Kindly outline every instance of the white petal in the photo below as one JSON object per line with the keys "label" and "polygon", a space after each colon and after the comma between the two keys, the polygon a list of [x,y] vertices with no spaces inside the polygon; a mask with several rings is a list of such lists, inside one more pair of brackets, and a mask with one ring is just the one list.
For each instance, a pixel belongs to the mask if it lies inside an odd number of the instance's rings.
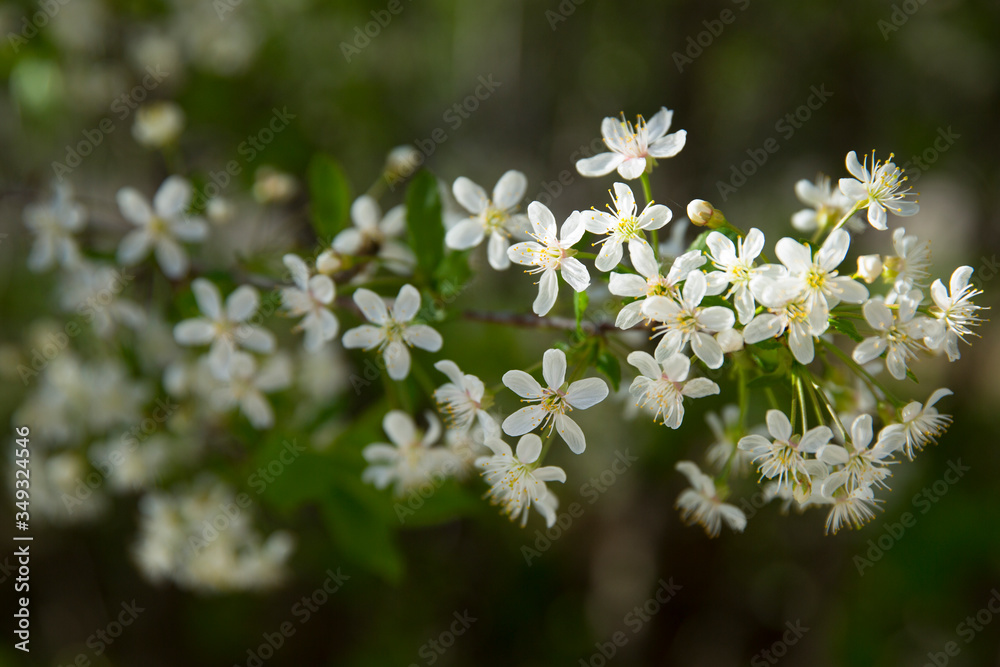
{"label": "white petal", "polygon": [[611,293],[618,296],[638,297],[645,294],[647,285],[646,280],[633,274],[622,274],[613,272],[610,276],[608,288]]}
{"label": "white petal", "polygon": [[609,394],[608,384],[599,378],[588,378],[574,382],[568,387],[566,399],[569,404],[576,409],[586,409],[604,400]]}
{"label": "white petal", "polygon": [[503,430],[507,435],[514,436],[521,436],[533,430],[539,426],[547,415],[547,411],[539,405],[532,405],[520,409],[505,419],[502,425]]}
{"label": "white petal", "polygon": [[665,136],[652,142],[649,146],[648,151],[649,155],[655,158],[667,158],[672,157],[681,151],[685,147],[687,134],[685,130],[678,130],[680,131]]}
{"label": "white petal", "polygon": [[638,225],[641,229],[650,230],[656,230],[660,229],[670,221],[672,217],[672,212],[668,207],[658,204],[654,204],[645,209],[639,218]]}
{"label": "white petal", "polygon": [[651,355],[642,351],[634,351],[629,354],[626,361],[637,368],[642,375],[652,379],[660,379],[662,375],[662,371],[660,366]]}
{"label": "white petal", "polygon": [[709,368],[714,369],[721,367],[724,361],[724,357],[720,344],[711,336],[701,332],[697,332],[691,336],[692,349],[696,356],[704,362]]}
{"label": "white petal", "polygon": [[800,273],[805,272],[812,263],[811,253],[807,245],[801,244],[793,239],[789,238],[782,238],[777,243],[775,247],[776,254],[781,262],[793,273]]}
{"label": "white petal", "polygon": [[509,210],[516,206],[523,197],[527,187],[527,180],[524,174],[515,170],[509,170],[501,176],[493,191],[493,203],[499,210]]}
{"label": "white petal", "polygon": [[283,256],[283,262],[289,270],[293,281],[301,290],[306,291],[308,288],[309,270],[305,262],[299,256],[292,254],[287,254]]}
{"label": "white petal", "polygon": [[212,322],[204,318],[195,318],[182,321],[174,327],[174,337],[178,344],[188,346],[205,345],[209,343],[213,340],[215,334],[215,330]]}
{"label": "white petal", "polygon": [[706,294],[707,286],[705,274],[698,270],[693,270],[687,276],[682,292],[685,304],[690,308],[695,308],[700,304]]}
{"label": "white petal", "polygon": [[166,276],[173,279],[177,279],[183,277],[187,272],[189,264],[187,256],[182,247],[177,243],[171,239],[165,238],[161,238],[156,242],[154,250],[158,263]]}
{"label": "white petal", "polygon": [[404,343],[397,341],[393,341],[387,345],[383,351],[383,357],[387,368],[388,374],[391,379],[399,381],[404,379],[408,376],[411,362],[411,358],[409,350]]}
{"label": "white petal", "polygon": [[605,152],[589,158],[585,158],[577,161],[576,166],[577,171],[583,176],[588,177],[597,177],[606,175],[614,170],[626,159],[625,156],[614,152]]}
{"label": "white petal", "polygon": [[354,292],[353,299],[360,309],[365,317],[368,321],[378,325],[384,324],[389,318],[385,303],[382,298],[370,290],[363,288],[359,288]]}
{"label": "white petal", "polygon": [[308,280],[307,286],[309,291],[314,299],[320,303],[327,305],[332,303],[335,297],[335,285],[332,279],[325,275],[317,275]]}
{"label": "white petal", "polygon": [[887,331],[891,328],[894,319],[892,312],[884,302],[875,300],[866,302],[863,308],[863,313],[869,325],[880,331]]}
{"label": "white petal", "polygon": [[403,323],[408,322],[413,319],[420,307],[421,299],[420,295],[417,289],[409,284],[402,286],[392,307],[391,312],[391,316],[396,322]]}
{"label": "white petal", "polygon": [[557,299],[558,293],[558,282],[554,270],[546,270],[541,275],[539,283],[539,293],[533,303],[533,310],[538,316],[543,316],[549,312]]}
{"label": "white petal", "polygon": [[590,279],[589,272],[584,264],[575,258],[571,257],[563,260],[561,266],[561,273],[565,281],[577,292],[583,292],[590,286]]}
{"label": "white petal", "polygon": [[664,296],[652,296],[642,301],[642,312],[645,316],[657,321],[664,322],[668,320],[681,309],[671,298]]}
{"label": "white petal", "polygon": [[535,462],[538,458],[542,449],[542,441],[536,434],[528,434],[521,437],[516,447],[516,457],[523,463],[529,464]]}
{"label": "white petal", "polygon": [[647,243],[637,248],[637,251],[633,253],[630,247],[630,257],[636,270],[643,276],[647,278],[652,278],[659,275],[659,266],[657,262],[652,248]]}
{"label": "white petal", "polygon": [[370,196],[366,195],[362,195],[353,202],[351,207],[350,214],[355,226],[362,229],[372,229],[376,227],[381,217],[381,212],[379,207],[375,200]]}
{"label": "white petal", "polygon": [[640,177],[645,170],[647,165],[646,158],[628,158],[618,166],[618,172],[623,179],[632,180]]}
{"label": "white petal", "polygon": [[581,428],[577,425],[575,421],[563,414],[556,414],[555,421],[556,430],[569,447],[574,454],[581,454],[586,448],[586,440]]}
{"label": "white petal", "polygon": [[859,364],[865,364],[880,356],[886,350],[887,344],[886,340],[880,337],[872,337],[864,340],[856,346],[852,354],[854,361]]}
{"label": "white petal", "polygon": [[700,325],[705,329],[716,332],[728,330],[733,328],[735,321],[735,317],[732,310],[723,306],[713,306],[702,309],[698,314],[697,320]]}
{"label": "white petal", "polygon": [[780,318],[775,315],[767,313],[762,313],[754,318],[745,328],[743,332],[745,342],[749,344],[754,344],[774,337],[780,334],[784,330],[784,326]]}
{"label": "white petal", "polygon": [[557,349],[548,349],[543,356],[543,366],[542,364],[543,377],[550,388],[559,389],[565,381],[565,374],[567,365],[565,353]]}
{"label": "white petal", "polygon": [[720,388],[716,383],[706,378],[695,378],[685,383],[681,393],[685,396],[692,398],[699,398],[711,395],[716,395],[720,393]]}
{"label": "white petal", "polygon": [[666,358],[662,364],[663,373],[667,378],[673,382],[682,382],[686,381],[690,370],[690,359],[685,355],[678,353],[674,353]]}
{"label": "white petal", "polygon": [[873,435],[872,417],[867,414],[862,414],[855,419],[851,427],[852,442],[857,449],[862,449],[867,448],[872,439]]}
{"label": "white petal", "polygon": [[464,382],[464,375],[457,364],[450,360],[442,360],[434,363],[435,368],[447,376],[451,383],[458,387],[462,387]]}
{"label": "white petal", "polygon": [[482,213],[487,208],[488,202],[488,198],[486,193],[481,187],[465,177],[459,177],[453,184],[452,191],[458,203],[471,213],[476,214]]}
{"label": "white petal", "polygon": [[184,212],[190,202],[192,189],[190,183],[181,177],[177,176],[170,176],[161,185],[154,197],[153,208],[158,216],[165,219],[174,219]]}
{"label": "white petal", "polygon": [[382,329],[371,325],[362,325],[346,331],[342,340],[342,345],[346,348],[350,349],[357,348],[370,349],[376,347],[384,341],[385,337],[384,333]]}
{"label": "white petal", "polygon": [[147,256],[152,242],[152,238],[145,229],[138,229],[128,233],[122,240],[119,245],[117,252],[117,261],[124,266],[128,266],[133,265],[139,262]]}
{"label": "white petal", "polygon": [[468,218],[458,223],[448,231],[445,237],[445,242],[448,248],[459,250],[464,250],[477,246],[481,243],[485,236],[484,228],[481,221],[476,218]]}
{"label": "white petal", "polygon": [[777,441],[788,442],[792,435],[791,423],[788,418],[782,411],[772,409],[767,412],[766,419],[768,430],[772,437]]}
{"label": "white petal", "polygon": [[488,244],[488,260],[492,268],[499,271],[508,269],[511,261],[508,255],[509,242],[507,237],[497,232],[493,232],[490,237]]}
{"label": "white petal", "polygon": [[511,370],[504,374],[502,378],[503,384],[510,389],[523,398],[540,398],[542,395],[542,387],[534,378],[524,371],[518,370]]}
{"label": "white petal", "polygon": [[432,352],[436,352],[440,350],[443,344],[443,339],[439,332],[429,326],[420,324],[407,326],[403,333],[404,340],[410,345]]}
{"label": "white petal", "polygon": [[418,439],[417,437],[416,426],[412,418],[407,413],[400,410],[392,410],[386,414],[383,420],[383,428],[390,440],[399,447],[407,447],[416,443]]}
{"label": "white petal", "polygon": [[538,239],[544,242],[544,239],[555,239],[557,232],[557,223],[551,211],[542,203],[535,201],[528,205],[528,215],[534,231]]}
{"label": "white petal", "polygon": [[850,243],[850,234],[843,228],[832,231],[817,254],[815,263],[827,272],[835,270],[843,261],[849,249]]}
{"label": "white petal", "polygon": [[273,352],[276,347],[276,343],[274,335],[269,331],[259,328],[244,325],[238,328],[235,333],[238,343],[243,347],[253,351],[267,354]]}
{"label": "white petal", "polygon": [[719,264],[727,267],[735,262],[737,258],[735,246],[731,240],[720,232],[712,231],[705,241],[711,252],[713,260]]}
{"label": "white petal", "polygon": [[226,317],[232,322],[242,322],[249,318],[259,308],[259,295],[257,291],[254,287],[247,285],[242,285],[231,293],[226,300]]}
{"label": "white petal", "polygon": [[563,224],[560,234],[560,245],[564,248],[570,248],[580,241],[586,231],[586,227],[584,223],[585,215],[579,212],[573,212]]}
{"label": "white petal", "polygon": [[119,190],[116,196],[116,200],[122,215],[130,222],[138,226],[144,226],[153,218],[153,213],[144,197],[135,189],[130,187],[126,187]]}

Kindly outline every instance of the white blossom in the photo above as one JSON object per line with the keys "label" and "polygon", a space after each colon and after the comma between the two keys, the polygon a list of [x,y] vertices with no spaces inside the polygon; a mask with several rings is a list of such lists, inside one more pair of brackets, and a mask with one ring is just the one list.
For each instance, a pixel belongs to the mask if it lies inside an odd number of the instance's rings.
{"label": "white blossom", "polygon": [[848,170],[854,178],[842,178],[839,182],[840,189],[847,198],[860,209],[868,208],[868,223],[876,229],[883,230],[887,229],[886,218],[886,209],[890,210],[898,216],[911,216],[919,211],[918,203],[906,199],[910,194],[910,188],[902,189],[906,179],[903,175],[903,171],[892,162],[893,154],[890,154],[890,161],[883,163],[877,162],[873,151],[871,157],[871,168],[869,172],[867,155],[864,164],[859,163],[855,151],[847,153],[846,164]]}
{"label": "white blossom", "polygon": [[450,249],[463,250],[478,246],[489,235],[487,256],[490,264],[496,270],[506,270],[511,262],[508,256],[509,239],[513,231],[524,227],[524,215],[514,213],[527,188],[527,180],[523,173],[512,169],[503,174],[495,186],[490,199],[482,188],[467,178],[461,176],[454,182],[452,190],[456,201],[473,215],[458,223],[446,233],[445,242]]}
{"label": "white blossom", "polygon": [[681,425],[684,415],[683,397],[699,398],[720,393],[717,383],[705,378],[688,379],[690,368],[690,360],[682,354],[676,353],[659,363],[649,354],[641,351],[634,351],[628,355],[627,361],[641,372],[633,381],[630,387],[630,392],[639,407],[647,407],[654,411],[654,421],[659,417],[668,428],[676,429]]}
{"label": "white blossom", "polygon": [[448,377],[450,381],[435,390],[434,397],[442,411],[450,421],[452,428],[461,431],[467,430],[476,419],[485,430],[497,429],[492,417],[483,408],[483,402],[485,387],[481,379],[471,374],[464,374],[455,362],[448,360],[443,360],[435,363],[434,367]]}
{"label": "white blossom", "polygon": [[45,203],[28,204],[23,211],[23,219],[26,226],[36,237],[27,261],[29,269],[35,272],[45,271],[56,265],[66,268],[78,267],[82,259],[74,235],[83,230],[86,224],[87,212],[83,206],[73,200],[73,191],[69,185],[56,185],[53,198]]}
{"label": "white blossom", "polygon": [[616,319],[616,326],[623,329],[631,328],[643,320],[642,307],[645,299],[652,296],[670,296],[675,298],[679,297],[678,284],[686,278],[690,272],[702,266],[707,260],[700,250],[691,251],[678,256],[674,261],[666,276],[660,275],[660,269],[652,250],[640,246],[638,252],[632,257],[633,265],[640,275],[612,272],[610,276],[608,288],[613,295],[637,298],[637,300],[622,307]]}
{"label": "white blossom", "polygon": [[405,207],[401,205],[392,208],[383,216],[375,199],[368,195],[362,195],[353,202],[350,211],[353,226],[339,232],[332,242],[332,250],[342,255],[360,255],[374,251],[390,271],[404,275],[409,272],[415,261],[412,251],[404,244],[398,240],[405,230]]}
{"label": "white blossom", "polygon": [[723,502],[718,496],[713,479],[703,473],[696,464],[690,461],[679,461],[674,467],[686,476],[692,486],[681,493],[676,502],[676,507],[681,510],[682,517],[685,521],[697,523],[703,526],[709,537],[717,537],[720,533],[723,521],[734,532],[743,532],[747,522],[744,512],[733,505]]}
{"label": "white blossom", "polygon": [[392,410],[383,418],[383,428],[391,443],[376,443],[366,446],[362,453],[369,466],[362,475],[362,479],[380,490],[394,484],[394,493],[399,496],[431,480],[432,476],[452,464],[452,454],[443,448],[432,446],[440,439],[442,431],[440,421],[429,411],[425,415],[428,426],[426,432],[421,432],[411,416],[400,410]]}
{"label": "white blossom", "polygon": [[532,236],[538,242],[524,242],[516,244],[506,250],[511,261],[522,265],[536,267],[526,272],[532,274],[541,273],[538,296],[533,303],[533,311],[540,316],[546,315],[555,303],[558,293],[557,270],[575,291],[584,292],[591,282],[587,268],[573,256],[572,246],[579,242],[586,230],[580,212],[575,212],[565,221],[558,236],[556,220],[549,209],[539,202],[532,202],[528,208],[528,214],[533,230]]}
{"label": "white blossom", "polygon": [[656,358],[661,361],[680,351],[689,341],[695,355],[713,369],[721,367],[724,359],[721,347],[711,334],[731,329],[736,321],[732,310],[723,306],[700,307],[707,290],[705,274],[698,270],[689,273],[683,287],[680,299],[676,301],[668,296],[651,296],[644,301],[641,313],[662,325],[656,328],[662,337],[655,351]]}
{"label": "white blossom", "polygon": [[533,506],[545,518],[548,528],[555,524],[558,501],[548,488],[545,482],[566,482],[566,473],[557,466],[536,467],[542,448],[541,438],[534,434],[526,434],[520,438],[515,452],[498,437],[487,438],[485,444],[494,455],[481,457],[476,461],[476,465],[483,469],[482,476],[490,488],[487,495],[493,505],[499,505],[512,522],[520,518],[522,527],[526,525],[529,507]]}
{"label": "white blossom", "polygon": [[946,388],[939,388],[932,393],[925,404],[915,401],[909,403],[901,410],[899,423],[889,425],[882,431],[887,434],[898,433],[905,439],[902,445],[904,452],[911,461],[914,456],[914,452],[922,450],[928,443],[935,443],[937,438],[945,431],[952,421],[952,416],[939,413],[935,406],[941,398],[952,395],[952,391]]}
{"label": "white blossom", "polygon": [[916,317],[916,310],[923,298],[922,293],[918,290],[912,290],[901,298],[897,308],[891,309],[883,301],[872,299],[864,304],[863,313],[867,322],[875,331],[876,335],[865,339],[856,346],[852,355],[855,362],[865,364],[885,354],[887,371],[898,381],[906,378],[909,360],[916,358],[917,352],[924,349],[922,340],[928,332],[928,318],[922,316]]}
{"label": "white blossom", "polygon": [[173,279],[181,278],[187,273],[189,262],[186,252],[178,241],[196,242],[205,240],[208,232],[208,224],[200,218],[187,216],[186,211],[193,195],[190,182],[178,176],[171,176],[164,181],[154,197],[152,208],[141,194],[133,188],[122,188],[117,195],[117,203],[122,214],[136,229],[128,233],[122,240],[118,248],[117,257],[119,263],[126,266],[137,264],[153,251],[164,274]]}
{"label": "white blossom", "polygon": [[610,151],[577,161],[576,166],[579,173],[586,177],[596,177],[605,175],[616,169],[622,178],[630,180],[640,177],[654,159],[673,157],[683,149],[686,141],[686,130],[681,130],[667,135],[672,120],[673,112],[663,107],[647,122],[639,115],[635,126],[625,120],[624,113],[621,118],[607,117],[602,120],[601,129],[604,141]]}
{"label": "white blossom", "polygon": [[598,242],[602,246],[594,265],[598,270],[606,272],[614,268],[621,262],[623,254],[622,245],[627,242],[633,265],[637,263],[637,254],[641,248],[651,249],[643,234],[647,230],[658,230],[668,223],[673,215],[670,209],[663,205],[648,203],[639,215],[632,190],[625,183],[615,183],[613,198],[614,208],[609,207],[610,213],[594,210],[582,212],[585,228],[591,233],[606,236]]}
{"label": "white blossom", "polygon": [[443,342],[439,333],[429,326],[413,322],[421,303],[420,293],[411,285],[407,284],[401,288],[391,310],[387,308],[384,300],[372,291],[362,288],[356,290],[353,297],[355,302],[370,323],[351,329],[344,334],[342,344],[347,348],[379,349],[382,353],[390,379],[403,380],[408,376],[411,363],[409,345],[433,352],[440,350]]}
{"label": "white blossom", "polygon": [[941,280],[935,280],[931,287],[931,295],[935,305],[930,312],[937,320],[937,326],[933,327],[925,339],[926,345],[933,350],[944,350],[948,355],[950,361],[956,361],[961,355],[958,346],[959,341],[967,342],[965,336],[973,335],[970,328],[979,325],[982,319],[976,313],[983,308],[970,301],[983,292],[969,284],[973,271],[972,267],[963,266],[956,269],[951,276],[949,288],[945,288]]}
{"label": "white blossom", "polygon": [[711,288],[712,293],[721,293],[727,286],[731,286],[725,298],[733,297],[740,323],[745,325],[754,317],[756,303],[751,288],[751,281],[758,276],[777,278],[781,275],[780,267],[774,265],[754,266],[754,262],[764,248],[764,235],[759,229],[751,228],[745,237],[739,238],[736,245],[727,237],[719,232],[711,232],[706,240],[710,251],[709,258],[718,270],[707,274],[706,279]]}
{"label": "white blossom", "polygon": [[544,388],[528,373],[518,370],[507,371],[502,378],[503,384],[528,402],[537,404],[522,408],[505,419],[502,425],[504,432],[511,436],[519,436],[550,424],[549,433],[554,427],[573,453],[580,454],[586,449],[586,442],[584,433],[568,413],[575,409],[584,410],[604,400],[609,392],[607,384],[599,378],[588,378],[566,385],[565,376],[567,365],[565,353],[560,350],[550,349],[543,354],[543,376],[548,386]]}
{"label": "white blossom", "polygon": [[801,437],[793,436],[791,424],[787,416],[779,410],[772,409],[767,412],[766,419],[768,429],[773,441],[761,435],[753,434],[742,437],[738,444],[739,448],[747,452],[758,466],[762,478],[776,479],[780,483],[794,482],[799,475],[809,477],[805,454],[813,454],[832,439],[833,435],[827,426],[817,426],[807,431]]}
{"label": "white blossom", "polygon": [[219,290],[214,284],[203,278],[197,278],[191,285],[202,316],[181,321],[174,327],[174,337],[179,344],[187,346],[211,345],[209,356],[212,369],[218,376],[224,374],[237,347],[265,354],[273,352],[275,348],[275,339],[272,333],[248,322],[258,310],[260,303],[259,293],[254,287],[247,285],[240,286],[227,297],[224,308]]}
{"label": "white blossom", "polygon": [[310,352],[317,352],[326,342],[336,338],[339,328],[339,322],[336,317],[329,309],[335,298],[335,283],[327,276],[322,274],[310,276],[310,272],[304,261],[296,255],[286,254],[283,258],[284,263],[291,273],[295,286],[283,288],[281,292],[284,306],[291,316],[305,316],[296,328],[305,332],[304,348]]}

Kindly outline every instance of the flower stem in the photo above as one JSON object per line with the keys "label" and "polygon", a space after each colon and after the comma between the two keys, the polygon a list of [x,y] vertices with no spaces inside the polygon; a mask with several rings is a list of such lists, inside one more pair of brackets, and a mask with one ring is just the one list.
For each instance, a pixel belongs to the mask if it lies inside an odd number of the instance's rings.
{"label": "flower stem", "polygon": [[[651,188],[648,173],[644,172],[640,176],[645,199],[645,205],[649,205],[652,201]],[[651,234],[651,243],[654,254],[654,257],[659,257],[658,230],[650,230]]]}
{"label": "flower stem", "polygon": [[843,361],[850,369],[863,378],[871,389],[878,388],[895,407],[901,407],[905,404],[899,399],[878,380],[857,363],[848,355],[833,344],[820,340],[819,341],[821,345]]}

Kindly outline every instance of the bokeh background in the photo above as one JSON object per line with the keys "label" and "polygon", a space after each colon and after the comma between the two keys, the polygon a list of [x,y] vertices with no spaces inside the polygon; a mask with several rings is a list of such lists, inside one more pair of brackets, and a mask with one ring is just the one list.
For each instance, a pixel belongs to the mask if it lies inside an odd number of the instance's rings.
{"label": "bokeh background", "polygon": [[[169,73],[149,97],[177,101],[188,120],[177,154],[168,160],[135,144],[123,119],[70,177],[96,219],[118,219],[113,193],[126,184],[149,193],[173,170],[206,176],[237,156],[237,146],[283,108],[296,117],[250,165],[270,165],[302,178],[311,157],[321,150],[341,161],[357,194],[378,179],[388,150],[403,143],[425,147],[426,166],[446,183],[463,174],[489,188],[510,167],[527,173],[530,197],[548,202],[558,216],[603,202],[610,179],[582,180],[572,164],[598,136],[601,117],[675,109],[674,127],[688,130],[687,147],[653,173],[653,195],[681,217],[690,198],[708,199],[742,227],[759,226],[772,241],[789,232],[796,180],[822,172],[839,178],[848,150],[895,152],[898,164],[910,164],[922,211],[905,228],[932,241],[937,278],[961,264],[975,266],[985,305],[996,304],[1000,215],[997,119],[1000,115],[1000,6],[996,2],[849,0],[795,1],[410,0],[366,41],[357,37],[392,2],[56,0],[57,12],[25,44],[10,40],[45,3],[0,4],[0,151],[0,225],[0,327],[6,356],[0,410],[7,424],[24,393],[10,367],[33,321],[51,311],[48,278],[26,273],[23,261],[30,242],[20,218],[52,180],[52,165],[156,64]],[[357,422],[349,438],[310,456],[309,471],[269,487],[261,523],[294,530],[298,543],[287,585],[265,594],[200,595],[143,581],[128,556],[137,512],[134,499],[119,500],[98,523],[38,531],[32,573],[33,650],[27,663],[12,650],[9,633],[0,646],[0,664],[64,665],[82,654],[94,665],[246,665],[255,649],[285,621],[296,621],[297,632],[264,665],[604,665],[598,647],[623,629],[628,638],[609,665],[760,665],[791,623],[809,629],[779,657],[783,665],[923,665],[950,640],[962,649],[948,664],[1000,665],[1000,617],[965,643],[955,626],[984,608],[1000,586],[1000,515],[997,489],[1000,344],[988,323],[958,364],[926,362],[909,394],[920,401],[941,385],[956,391],[938,407],[955,417],[946,437],[897,472],[876,520],[863,530],[823,536],[822,513],[782,516],[774,503],[752,515],[746,533],[712,540],[681,523],[672,504],[683,483],[672,467],[677,459],[699,457],[712,438],[700,415],[734,399],[730,395],[699,401],[677,434],[642,420],[587,419],[588,456],[557,459],[570,472],[562,503],[580,502],[585,510],[544,553],[526,563],[522,546],[535,547],[537,519],[524,530],[499,518],[471,486],[450,509],[462,518],[442,520],[430,508],[391,533],[372,528],[363,514],[345,516],[335,531],[314,498],[298,502],[295,488],[326,488],[334,498],[361,445],[379,438],[378,385],[341,405]],[[485,378],[498,378],[514,359],[534,359],[556,336],[453,322],[442,330],[458,363]],[[475,308],[523,308],[530,296],[487,271],[457,302]],[[260,219],[247,229],[249,250],[274,254],[313,243],[306,219],[275,231]],[[86,641],[132,599],[146,611],[99,657]],[[351,578],[301,626],[291,610],[338,568]],[[580,483],[604,471],[624,448],[641,457],[591,503]],[[734,193],[721,194],[719,185],[771,136],[780,146]],[[860,575],[856,561],[908,510],[917,522]],[[682,588],[635,633],[632,609],[654,595],[664,579]],[[244,481],[263,443],[246,432],[247,456],[213,464]],[[477,620],[441,655],[429,646],[465,611]],[[830,94],[803,122],[779,124],[806,102],[815,87]],[[959,460],[969,471],[939,497],[932,486]],[[496,88],[464,115],[455,110],[486,79]],[[252,187],[252,168],[226,188],[234,196]],[[868,232],[858,242],[878,253],[888,240]],[[915,497],[929,487],[936,501],[926,506]],[[13,598],[11,575],[4,574],[4,600]],[[392,523],[389,496],[376,496]],[[401,201],[402,191],[387,194],[386,205]]]}

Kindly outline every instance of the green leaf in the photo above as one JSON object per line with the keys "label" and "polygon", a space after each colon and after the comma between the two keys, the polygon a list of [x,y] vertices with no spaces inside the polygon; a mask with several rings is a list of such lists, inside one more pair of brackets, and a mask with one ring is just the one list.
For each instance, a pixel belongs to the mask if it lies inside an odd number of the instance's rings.
{"label": "green leaf", "polygon": [[717,229],[707,229],[700,234],[692,243],[689,247],[687,251],[700,250],[706,254],[709,250],[707,244],[707,239],[711,232],[716,231],[726,236],[735,243],[739,237],[735,230],[729,227],[724,227]]}
{"label": "green leaf", "polygon": [[915,383],[919,384],[919,381],[913,372],[909,369],[907,369],[906,373],[906,377],[913,381]]}
{"label": "green leaf", "polygon": [[583,336],[582,324],[582,320],[589,302],[589,297],[586,291],[581,292],[576,292],[574,299],[574,308],[577,332],[581,336]]}
{"label": "green leaf", "polygon": [[410,244],[417,258],[418,267],[425,277],[433,276],[444,255],[444,236],[445,232],[442,217],[442,209],[437,180],[431,173],[421,170],[413,179],[406,193],[406,218]]}
{"label": "green leaf", "polygon": [[858,331],[854,323],[849,319],[834,316],[830,318],[830,326],[837,331],[849,337],[855,342],[859,342],[863,341],[863,338]]}
{"label": "green leaf", "polygon": [[311,203],[310,211],[312,223],[318,237],[325,241],[329,240],[348,225],[351,203],[350,187],[343,170],[337,161],[325,154],[318,154],[311,160],[307,174]]}
{"label": "green leaf", "polygon": [[747,383],[747,388],[751,390],[758,389],[762,389],[768,387],[780,387],[789,385],[789,377],[783,373],[773,373],[758,376]]}
{"label": "green leaf", "polygon": [[447,304],[452,303],[466,288],[472,275],[472,271],[469,265],[468,251],[453,251],[447,253],[436,269],[434,274],[436,289],[442,300]]}
{"label": "green leaf", "polygon": [[610,381],[615,392],[619,391],[621,380],[621,366],[618,358],[612,353],[608,351],[604,351],[598,357],[596,365],[598,371],[607,377]]}

